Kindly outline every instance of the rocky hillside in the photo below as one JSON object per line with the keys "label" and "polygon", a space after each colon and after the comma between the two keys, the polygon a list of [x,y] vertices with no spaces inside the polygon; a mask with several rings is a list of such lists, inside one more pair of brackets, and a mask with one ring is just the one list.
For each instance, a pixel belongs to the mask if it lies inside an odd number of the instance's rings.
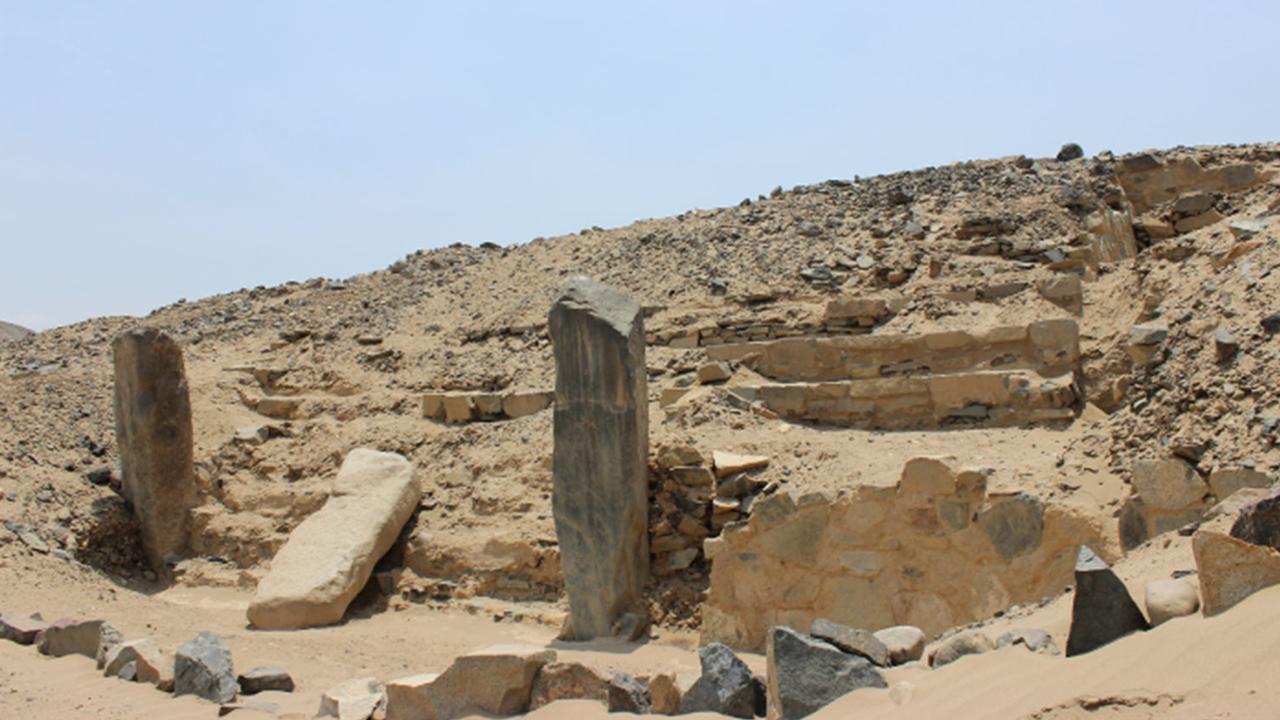
{"label": "rocky hillside", "polygon": [[0,321],[0,341],[9,340],[19,340],[33,334],[33,331],[21,326],[11,323]]}
{"label": "rocky hillside", "polygon": [[[737,205],[501,246],[457,246],[416,253],[377,273],[248,289],[159,309],[146,318],[100,318],[0,343],[0,554],[46,551],[89,563],[129,579],[146,578],[130,515],[119,495],[111,395],[111,339],[138,323],[163,329],[182,343],[192,390],[198,479],[205,497],[192,541],[197,555],[180,568],[184,582],[251,585],[292,528],[324,502],[343,455],[367,445],[405,454],[427,479],[421,506],[396,553],[424,598],[484,594],[553,601],[560,594],[555,540],[550,514],[550,412],[503,414],[504,397],[550,391],[554,374],[545,316],[558,288],[573,274],[586,274],[637,297],[645,306],[654,447],[681,443],[770,456],[759,484],[801,490],[880,482],[921,450],[952,452],[997,468],[998,482],[1070,497],[1114,530],[1133,465],[1140,459],[1181,457],[1205,478],[1221,467],[1279,470],[1280,289],[1279,146],[1180,148],[1121,157],[1001,158],[874,177],[836,179],[747,198]],[[835,435],[819,423],[792,422],[730,393],[695,393],[667,407],[658,401],[713,379],[700,376],[713,345],[807,334],[901,336],[1011,326],[1055,319],[1078,322],[1080,357],[1070,382],[1076,420],[1070,433],[952,428],[923,435],[854,428]],[[686,579],[658,601],[686,620],[705,586],[706,559],[698,555]],[[461,416],[424,417],[423,395],[470,393]],[[724,372],[752,381],[752,367],[733,361]],[[832,302],[861,304],[847,315],[832,314]],[[1094,493],[1079,478],[1100,478]]]}

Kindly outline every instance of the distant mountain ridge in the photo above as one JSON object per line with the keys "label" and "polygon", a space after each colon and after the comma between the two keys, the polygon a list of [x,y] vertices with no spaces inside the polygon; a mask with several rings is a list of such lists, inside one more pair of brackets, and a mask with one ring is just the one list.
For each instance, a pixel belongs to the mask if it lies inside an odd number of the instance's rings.
{"label": "distant mountain ridge", "polygon": [[2,321],[0,321],[0,339],[7,340],[18,340],[35,333],[34,331],[18,325]]}

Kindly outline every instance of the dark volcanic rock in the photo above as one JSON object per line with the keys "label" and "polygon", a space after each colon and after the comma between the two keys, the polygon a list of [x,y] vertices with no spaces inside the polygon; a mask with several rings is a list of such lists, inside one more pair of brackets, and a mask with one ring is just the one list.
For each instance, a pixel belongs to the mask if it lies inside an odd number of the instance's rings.
{"label": "dark volcanic rock", "polygon": [[166,558],[186,552],[189,534],[188,514],[196,503],[191,407],[182,353],[174,339],[154,329],[142,329],[123,333],[113,342],[116,433],[122,468],[124,494],[132,503],[141,528],[143,547],[153,568],[158,572],[166,572]]}
{"label": "dark volcanic rock", "polygon": [[1242,510],[1230,530],[1231,536],[1243,541],[1280,550],[1280,493],[1275,493]]}
{"label": "dark volcanic rock", "polygon": [[772,629],[768,642],[768,703],[771,716],[791,719],[805,717],[850,692],[864,687],[886,688],[886,682],[870,661],[863,657],[845,653],[829,643],[807,637],[787,627],[780,626]]}
{"label": "dark volcanic rock", "polygon": [[1091,651],[1135,631],[1150,629],[1147,621],[1122,582],[1107,565],[1088,546],[1081,546],[1075,568],[1075,592],[1073,600],[1071,625],[1066,652],[1067,657]]}
{"label": "dark volcanic rock", "polygon": [[740,718],[754,718],[758,690],[754,683],[750,669],[726,646],[720,643],[712,643],[699,649],[699,656],[702,674],[682,697],[679,710],[683,714],[698,712],[713,712]]}
{"label": "dark volcanic rock", "polygon": [[175,654],[175,695],[193,694],[216,703],[230,703],[236,698],[237,682],[232,667],[230,652],[218,635],[203,630],[193,639],[179,646]]}
{"label": "dark volcanic rock", "polygon": [[548,321],[556,359],[556,398],[554,407],[553,512],[569,606],[563,637],[579,641],[610,634],[615,623],[624,613],[638,609],[648,573],[648,404],[643,321],[639,304],[612,289],[583,277],[571,279],[551,308]]}
{"label": "dark volcanic rock", "polygon": [[1084,157],[1084,152],[1081,146],[1075,143],[1067,143],[1062,146],[1056,156],[1056,160],[1061,161],[1069,161],[1079,159]]}

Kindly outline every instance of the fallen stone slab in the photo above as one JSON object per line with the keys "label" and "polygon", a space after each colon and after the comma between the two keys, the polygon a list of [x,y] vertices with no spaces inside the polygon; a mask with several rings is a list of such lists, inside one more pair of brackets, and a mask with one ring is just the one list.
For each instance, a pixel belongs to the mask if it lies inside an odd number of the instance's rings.
{"label": "fallen stone slab", "polygon": [[439,673],[425,673],[392,680],[386,684],[384,689],[386,700],[386,720],[433,720],[438,714],[430,695],[430,686],[439,677]]}
{"label": "fallen stone slab", "polygon": [[36,641],[40,653],[54,657],[60,657],[73,654],[78,654],[96,660],[100,643],[101,633],[104,621],[100,620],[80,620],[63,618],[51,624],[40,633]]}
{"label": "fallen stone slab", "polygon": [[1280,493],[1245,489],[1238,492],[1212,510],[1213,519],[1203,524],[1193,535],[1192,548],[1196,563],[1204,616],[1211,616],[1223,612],[1259,590],[1280,583],[1280,524]]}
{"label": "fallen stone slab", "polygon": [[948,665],[965,656],[985,653],[995,649],[995,645],[987,635],[977,631],[966,631],[958,634],[946,640],[933,651],[930,656],[930,667],[939,668]]}
{"label": "fallen stone slab", "polygon": [[49,625],[37,614],[25,616],[7,613],[0,615],[0,639],[11,641],[23,645],[31,645],[36,642],[39,633],[46,629]]}
{"label": "fallen stone slab", "polygon": [[1135,631],[1150,629],[1149,625],[1123,583],[1103,560],[1089,546],[1081,546],[1075,566],[1075,586],[1072,609],[1072,617],[1066,652],[1068,657],[1089,652]]}
{"label": "fallen stone slab", "polygon": [[870,661],[863,657],[845,653],[829,643],[810,638],[784,626],[777,626],[770,632],[767,644],[768,679],[767,686],[769,717],[791,720],[808,716],[842,696],[861,688],[887,688],[887,683]]}
{"label": "fallen stone slab", "polygon": [[765,468],[770,463],[770,458],[766,456],[740,454],[717,450],[712,452],[712,459],[717,479],[722,479],[743,472]]}
{"label": "fallen stone slab", "polygon": [[562,637],[573,641],[609,636],[617,619],[624,613],[640,611],[645,583],[649,576],[648,517],[648,403],[644,329],[640,305],[615,290],[584,277],[575,277],[568,282],[549,311],[548,325],[556,361],[552,506],[569,609]]}
{"label": "fallen stone slab", "polygon": [[884,644],[889,654],[890,664],[895,666],[921,659],[926,645],[926,636],[920,628],[905,625],[885,628],[873,633],[876,639]]}
{"label": "fallen stone slab", "polygon": [[325,505],[298,525],[273,560],[248,609],[249,623],[262,629],[301,628],[339,623],[350,603],[367,582],[377,561],[389,550],[419,502],[421,491],[414,477],[413,465],[400,455],[361,448],[350,452],[341,467],[332,495]]}
{"label": "fallen stone slab", "polygon": [[295,687],[294,681],[288,672],[278,667],[257,667],[238,676],[237,680],[241,695],[251,695],[267,691],[292,692]]}
{"label": "fallen stone slab", "polygon": [[132,680],[152,684],[160,687],[173,684],[174,680],[172,673],[172,663],[166,663],[164,656],[158,645],[151,639],[145,638],[118,643],[108,653],[105,660],[104,676],[117,676],[126,665],[133,665]]}
{"label": "fallen stone slab", "polygon": [[845,652],[863,656],[878,666],[885,667],[890,664],[890,657],[888,648],[870,632],[820,618],[814,620],[811,626],[810,635],[833,645]]}
{"label": "fallen stone slab", "polygon": [[1175,578],[1149,581],[1144,587],[1144,603],[1147,609],[1147,615],[1153,628],[1173,618],[1191,615],[1198,611],[1200,606],[1198,592],[1194,584],[1183,578]]}
{"label": "fallen stone slab", "polygon": [[181,348],[171,337],[155,329],[139,329],[122,333],[113,342],[115,425],[121,463],[123,491],[132,504],[140,525],[142,544],[152,568],[159,573],[167,572],[169,560],[186,552],[188,543],[190,511],[196,506],[197,496],[194,474],[193,430],[188,386]]}
{"label": "fallen stone slab", "polygon": [[699,649],[699,659],[702,673],[680,699],[680,713],[710,712],[741,718],[752,718],[757,701],[755,687],[750,669],[730,648],[720,643],[711,643]]}
{"label": "fallen stone slab", "polygon": [[317,717],[331,717],[340,720],[369,720],[384,701],[385,695],[384,686],[373,677],[348,680],[323,693]]}
{"label": "fallen stone slab", "polygon": [[193,639],[179,646],[175,654],[174,673],[174,695],[192,694],[215,703],[224,704],[235,700],[237,692],[236,676],[233,671],[230,652],[218,635],[204,630]]}

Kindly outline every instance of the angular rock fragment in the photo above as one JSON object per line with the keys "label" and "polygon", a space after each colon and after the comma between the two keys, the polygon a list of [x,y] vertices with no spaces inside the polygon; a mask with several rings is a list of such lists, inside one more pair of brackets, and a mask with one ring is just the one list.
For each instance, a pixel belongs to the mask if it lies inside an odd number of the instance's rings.
{"label": "angular rock fragment", "polygon": [[88,620],[60,619],[47,627],[40,633],[36,641],[40,653],[55,657],[77,654],[96,660],[100,643],[101,629],[104,624],[103,620]]}
{"label": "angular rock fragment", "polygon": [[1135,631],[1150,629],[1147,621],[1122,582],[1102,559],[1087,546],[1081,546],[1075,566],[1075,587],[1072,610],[1072,618],[1066,653],[1069,657],[1089,652]]}
{"label": "angular rock fragment", "polygon": [[649,681],[651,704],[651,713],[661,715],[675,715],[681,712],[681,691],[674,675],[670,673],[662,673],[652,677]]}
{"label": "angular rock fragment", "polygon": [[943,667],[965,656],[984,653],[995,649],[995,645],[987,635],[977,631],[966,631],[951,637],[934,650],[930,657],[930,666],[936,668]]}
{"label": "angular rock fragment", "polygon": [[34,643],[41,632],[50,626],[40,618],[38,614],[27,616],[6,613],[0,615],[0,639],[6,640],[24,645],[30,645]]}
{"label": "angular rock fragment", "polygon": [[1189,506],[1202,500],[1208,489],[1192,467],[1181,459],[1174,458],[1165,460],[1149,460],[1139,461],[1134,464],[1132,472],[1132,481],[1135,492],[1148,507],[1158,510],[1178,510]]}
{"label": "angular rock fragment", "polygon": [[569,608],[563,638],[583,640],[609,635],[620,614],[638,609],[643,588],[649,574],[648,521],[648,403],[643,322],[639,305],[616,291],[584,277],[571,279],[549,311],[549,324],[556,360],[556,397],[554,409],[553,510]]}
{"label": "angular rock fragment", "polygon": [[926,637],[922,629],[912,626],[904,625],[885,628],[873,633],[874,637],[886,646],[889,656],[890,664],[895,666],[921,659],[926,643]]}
{"label": "angular rock fragment", "polygon": [[1197,566],[1204,615],[1209,616],[1223,612],[1259,590],[1280,583],[1280,493],[1263,494],[1258,490],[1242,490],[1212,510],[1218,514],[1193,534],[1192,546]]}
{"label": "angular rock fragment", "polygon": [[615,673],[606,684],[606,700],[608,711],[612,713],[619,713],[646,714],[650,712],[652,702],[649,687],[638,679],[626,673]]}
{"label": "angular rock fragment", "polygon": [[716,477],[722,479],[743,472],[764,468],[768,466],[770,459],[766,456],[739,454],[716,450],[712,454]]}
{"label": "angular rock fragment", "polygon": [[110,650],[105,661],[104,672],[105,676],[118,676],[125,665],[133,665],[132,680],[151,684],[161,687],[173,681],[171,670],[172,666],[165,663],[164,655],[153,640],[144,638],[119,643]]}
{"label": "angular rock fragment", "polygon": [[179,646],[175,654],[174,673],[174,695],[192,694],[215,703],[230,703],[235,699],[237,691],[236,677],[233,671],[230,652],[218,635],[204,630],[193,639]]}
{"label": "angular rock fragment", "polygon": [[386,720],[433,720],[438,715],[431,697],[430,685],[439,677],[439,673],[427,673],[397,679],[389,682],[385,685],[386,705]]}
{"label": "angular rock fragment", "polygon": [[103,622],[99,629],[99,639],[98,648],[96,654],[96,662],[98,669],[104,669],[106,665],[108,656],[115,647],[124,641],[122,633],[108,622]]}
{"label": "angular rock fragment", "polygon": [[436,679],[422,686],[419,693],[424,703],[435,708],[435,720],[447,720],[474,715],[505,717],[527,712],[530,706],[535,679],[541,669],[556,658],[556,652],[535,646],[519,645],[500,645],[460,656]]}
{"label": "angular rock fragment", "polygon": [[117,440],[122,465],[124,494],[131,502],[140,524],[143,547],[153,569],[163,574],[167,568],[167,560],[186,552],[189,535],[189,514],[196,504],[191,408],[182,352],[174,340],[157,329],[141,329],[123,333],[113,341],[114,369],[114,402]]}
{"label": "angular rock fragment", "polygon": [[301,522],[273,559],[269,573],[260,583],[248,610],[248,620],[254,627],[271,629],[311,627],[339,622],[351,601],[366,584],[376,563],[390,548],[419,502],[421,490],[414,478],[414,467],[400,455],[361,448],[350,451],[338,474],[332,495],[324,506]]}
{"label": "angular rock fragment", "polygon": [[1033,652],[1057,656],[1060,652],[1051,635],[1043,629],[1015,629],[1004,633],[996,640],[996,649],[1012,645],[1020,645]]}
{"label": "angular rock fragment", "polygon": [[699,649],[699,657],[702,674],[684,694],[680,702],[680,713],[711,712],[741,718],[753,718],[756,701],[756,691],[750,669],[726,646],[720,643],[711,643]]}
{"label": "angular rock fragment", "polygon": [[278,667],[257,667],[238,676],[237,680],[241,694],[248,695],[269,691],[292,692],[295,686],[294,681],[287,671]]}
{"label": "angular rock fragment", "polygon": [[869,660],[863,657],[844,653],[834,646],[820,640],[811,639],[787,627],[777,626],[770,633],[767,645],[768,679],[768,712],[770,718],[803,718],[815,712],[843,695],[861,688],[884,688],[888,685]]}
{"label": "angular rock fragment", "polygon": [[575,662],[553,662],[544,665],[536,676],[531,692],[530,709],[536,709],[555,701],[567,699],[592,699],[606,702],[608,680],[594,669]]}
{"label": "angular rock fragment", "polygon": [[383,686],[374,678],[368,677],[346,681],[330,689],[322,695],[317,717],[332,717],[341,720],[367,720],[372,717],[379,706],[383,703],[385,696]]}
{"label": "angular rock fragment", "polygon": [[833,645],[845,652],[862,656],[879,666],[884,667],[890,665],[890,657],[888,648],[870,632],[819,618],[814,620],[811,626],[810,635]]}

